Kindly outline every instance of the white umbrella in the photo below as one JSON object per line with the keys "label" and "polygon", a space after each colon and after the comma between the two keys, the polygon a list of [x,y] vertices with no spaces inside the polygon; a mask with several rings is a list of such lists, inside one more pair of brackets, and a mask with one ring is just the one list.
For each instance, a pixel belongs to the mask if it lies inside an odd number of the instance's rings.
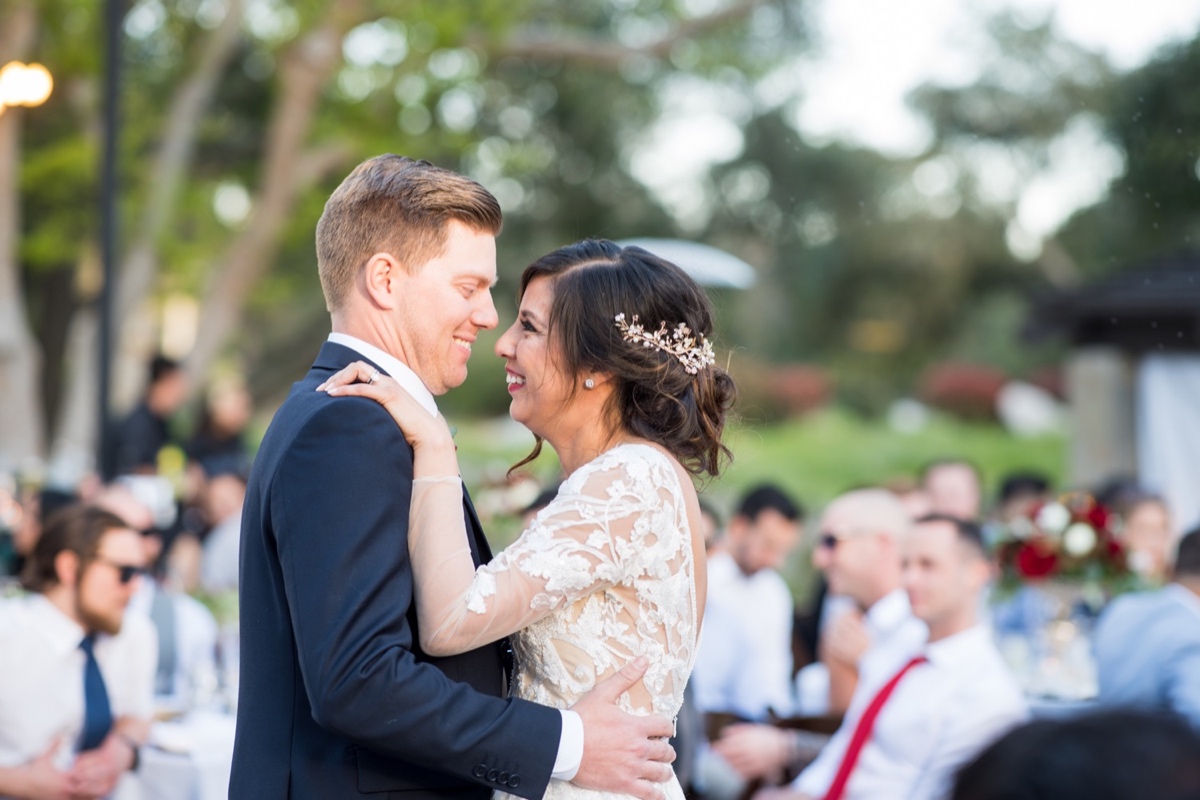
{"label": "white umbrella", "polygon": [[621,246],[638,246],[681,267],[701,285],[742,289],[750,287],[756,281],[756,273],[752,266],[738,257],[712,246],[690,241],[676,239],[637,238],[618,241]]}

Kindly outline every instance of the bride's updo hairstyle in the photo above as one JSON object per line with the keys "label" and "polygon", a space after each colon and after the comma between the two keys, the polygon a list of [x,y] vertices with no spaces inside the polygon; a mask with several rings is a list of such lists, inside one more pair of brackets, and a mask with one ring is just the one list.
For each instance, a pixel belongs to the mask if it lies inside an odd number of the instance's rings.
{"label": "bride's updo hairstyle", "polygon": [[[552,282],[553,298],[548,322],[549,336],[556,345],[557,366],[578,386],[577,378],[587,373],[606,374],[614,384],[608,416],[631,434],[661,445],[694,474],[718,475],[723,461],[732,455],[721,439],[726,419],[737,393],[732,378],[710,357],[713,320],[712,306],[702,288],[679,267],[639,247],[621,247],[611,241],[587,239],[555,250],[528,266],[521,277],[520,296],[535,279],[546,278]],[[678,352],[646,343],[665,324],[664,341]],[[682,344],[671,336],[682,323],[696,341]],[[533,452],[525,463],[538,455],[541,440]],[[637,337],[637,326],[641,326],[647,336]]]}

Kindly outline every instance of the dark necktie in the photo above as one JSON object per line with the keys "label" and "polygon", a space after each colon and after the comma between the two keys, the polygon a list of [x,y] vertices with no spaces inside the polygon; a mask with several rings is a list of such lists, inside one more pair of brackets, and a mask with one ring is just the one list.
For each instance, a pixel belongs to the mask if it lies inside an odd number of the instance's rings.
{"label": "dark necktie", "polygon": [[94,653],[94,637],[90,635],[83,639],[80,645],[86,656],[84,672],[84,692],[85,708],[84,723],[79,748],[82,751],[94,749],[102,743],[112,727],[113,719],[107,690]]}
{"label": "dark necktie", "polygon": [[923,656],[917,656],[904,665],[878,692],[867,707],[856,725],[851,740],[830,788],[823,800],[840,800],[864,746],[869,739],[875,722],[882,708],[892,694],[898,684],[908,671],[928,660]]}

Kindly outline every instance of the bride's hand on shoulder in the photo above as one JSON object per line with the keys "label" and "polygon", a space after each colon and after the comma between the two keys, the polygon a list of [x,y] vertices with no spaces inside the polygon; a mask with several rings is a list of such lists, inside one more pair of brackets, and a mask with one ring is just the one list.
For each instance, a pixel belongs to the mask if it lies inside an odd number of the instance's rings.
{"label": "bride's hand on shoulder", "polygon": [[442,414],[433,416],[394,379],[381,373],[373,366],[362,361],[356,361],[340,370],[316,388],[336,397],[348,396],[363,397],[376,401],[388,411],[397,423],[406,439],[415,449],[428,446],[454,449],[451,433]]}

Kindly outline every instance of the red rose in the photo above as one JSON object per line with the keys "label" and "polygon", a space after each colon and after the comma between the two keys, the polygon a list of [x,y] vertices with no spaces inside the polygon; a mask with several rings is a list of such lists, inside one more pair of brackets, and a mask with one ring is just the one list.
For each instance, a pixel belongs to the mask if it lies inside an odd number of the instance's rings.
{"label": "red rose", "polygon": [[1095,503],[1088,511],[1085,516],[1085,520],[1098,530],[1107,529],[1111,516],[1109,512],[1105,507]]}
{"label": "red rose", "polygon": [[1025,543],[1017,552],[1015,563],[1017,571],[1026,578],[1035,578],[1044,577],[1051,574],[1056,570],[1058,563],[1057,555],[1049,550],[1034,543]]}
{"label": "red rose", "polygon": [[1124,570],[1127,566],[1127,562],[1125,550],[1121,543],[1111,538],[1107,538],[1104,544],[1104,552],[1106,557],[1109,562],[1120,570]]}

